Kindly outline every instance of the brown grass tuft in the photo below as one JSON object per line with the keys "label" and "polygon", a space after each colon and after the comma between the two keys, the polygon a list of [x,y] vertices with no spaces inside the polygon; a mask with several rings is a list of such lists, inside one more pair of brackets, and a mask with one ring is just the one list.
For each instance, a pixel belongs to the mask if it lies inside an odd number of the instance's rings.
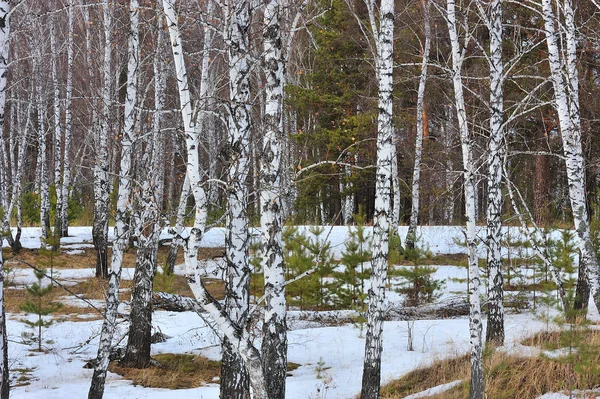
{"label": "brown grass tuft", "polygon": [[[488,398],[499,399],[534,398],[549,392],[592,389],[600,385],[600,369],[596,366],[600,361],[600,332],[591,330],[582,330],[575,333],[568,331],[561,332],[541,333],[524,341],[525,345],[535,345],[547,349],[568,348],[569,341],[574,346],[579,346],[579,351],[569,356],[556,359],[550,359],[544,356],[528,358],[522,358],[499,353],[487,354],[484,359],[485,390]],[[468,386],[470,367],[468,355],[460,358],[439,361],[429,367],[416,370],[382,387],[382,399],[399,399],[416,392],[420,392],[432,387],[460,379],[465,380],[464,384],[442,394],[431,396],[429,398],[448,399],[468,399]]]}
{"label": "brown grass tuft", "polygon": [[182,389],[199,387],[211,382],[220,375],[220,362],[210,360],[204,357],[186,354],[161,354],[153,357],[162,367],[151,366],[145,369],[124,368],[115,363],[111,363],[109,370],[120,375],[124,378],[132,381],[134,385],[140,385],[145,387],[175,389]]}
{"label": "brown grass tuft", "polygon": [[464,378],[469,373],[470,369],[469,360],[468,356],[462,356],[462,357],[438,361],[428,367],[421,368],[410,372],[398,380],[392,381],[381,388],[381,399],[391,399],[402,398],[411,394],[425,390],[432,387]]}

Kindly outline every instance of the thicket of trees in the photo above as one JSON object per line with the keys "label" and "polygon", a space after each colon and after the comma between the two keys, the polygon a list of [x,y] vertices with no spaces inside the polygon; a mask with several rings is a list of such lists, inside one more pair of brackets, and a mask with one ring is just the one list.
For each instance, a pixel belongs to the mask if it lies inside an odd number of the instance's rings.
{"label": "thicket of trees", "polygon": [[[72,223],[93,225],[97,278],[109,278],[107,308],[90,397],[102,397],[116,314],[122,254],[132,239],[138,242],[131,329],[125,362],[138,368],[149,365],[152,279],[156,271],[159,230],[168,226],[175,234],[172,256],[181,246],[197,309],[207,310],[223,343],[222,398],[281,398],[285,396],[287,337],[282,227],[285,220],[309,224],[345,224],[361,209],[375,226],[362,397],[378,398],[383,304],[390,234],[399,223],[411,223],[408,245],[414,244],[414,227],[425,224],[465,224],[469,251],[472,361],[471,398],[482,397],[482,331],[475,223],[486,223],[490,290],[487,341],[499,344],[504,340],[499,228],[503,223],[575,226],[582,258],[578,292],[600,302],[598,261],[591,246],[589,225],[599,193],[600,163],[596,117],[600,107],[599,10],[594,0],[535,0],[521,2],[444,0],[270,0],[260,4],[242,0],[43,0],[0,1],[0,217],[2,236],[15,252],[19,251],[21,226],[40,225],[42,236],[67,236]],[[204,232],[214,224],[227,226],[226,302],[212,299],[199,277],[197,253]],[[258,350],[248,329],[250,314],[249,226],[261,226],[260,256],[265,285],[263,341]],[[6,330],[2,311],[0,355],[4,360],[0,382],[1,397],[8,397]],[[109,262],[108,225],[114,223],[116,235]],[[561,293],[561,280],[542,251],[537,252],[555,276]]]}

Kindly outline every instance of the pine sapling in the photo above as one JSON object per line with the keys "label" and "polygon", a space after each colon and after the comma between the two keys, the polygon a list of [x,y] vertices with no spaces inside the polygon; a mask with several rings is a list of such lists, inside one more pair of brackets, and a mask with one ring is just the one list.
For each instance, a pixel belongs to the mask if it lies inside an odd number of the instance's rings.
{"label": "pine sapling", "polygon": [[45,298],[53,291],[54,287],[52,284],[42,288],[42,280],[46,274],[45,269],[35,269],[34,272],[39,281],[27,287],[27,290],[29,298],[24,303],[19,306],[20,310],[28,314],[32,314],[37,315],[37,320],[33,321],[26,319],[20,319],[23,323],[37,330],[37,338],[33,334],[29,335],[36,340],[38,344],[37,351],[42,352],[42,333],[43,329],[48,327],[53,324],[52,320],[45,320],[42,318],[56,312],[64,305],[58,302],[50,302]]}

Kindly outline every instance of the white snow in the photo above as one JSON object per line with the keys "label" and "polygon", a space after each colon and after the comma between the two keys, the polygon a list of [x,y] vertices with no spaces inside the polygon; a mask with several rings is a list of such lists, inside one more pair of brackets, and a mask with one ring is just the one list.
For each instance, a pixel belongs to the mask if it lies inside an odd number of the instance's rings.
{"label": "white snow", "polygon": [[[30,398],[61,399],[69,397],[86,397],[93,370],[83,368],[84,362],[96,356],[101,320],[58,321],[43,332],[47,353],[31,352],[32,346],[21,343],[21,333],[30,329],[19,321],[24,315],[9,314],[7,325],[11,369],[32,370],[26,373],[31,379],[29,385],[12,388],[11,398]],[[364,345],[358,326],[317,327],[313,324],[297,322],[289,335],[289,361],[300,364],[287,380],[287,399],[305,399],[313,397],[332,399],[354,398],[360,390]],[[412,331],[414,351],[407,351],[408,323],[395,321],[384,323],[384,348],[382,362],[382,383],[396,379],[410,371],[442,359],[466,354],[469,350],[468,318],[415,321]],[[152,345],[152,353],[196,353],[215,359],[220,359],[220,346],[217,338],[198,315],[190,312],[178,313],[155,310],[153,322],[154,327],[170,337],[166,342]],[[154,389],[137,386],[109,372],[104,398],[159,398],[164,399],[186,397],[218,399],[218,384],[210,384],[200,388],[181,390]],[[506,352],[526,354],[519,341],[547,327],[531,313],[506,315]],[[462,237],[462,227],[423,227],[417,232],[423,242],[435,253],[452,253],[463,252],[463,248],[454,242]],[[451,278],[462,279],[466,278],[466,269],[452,266],[438,266],[434,278],[445,281],[443,296],[449,296],[451,291],[465,292],[465,283]],[[332,244],[335,253],[339,256],[348,237],[348,228],[336,226],[322,233]],[[69,230],[74,235],[61,241],[69,244],[69,249],[78,249],[79,244],[88,245],[91,240],[91,227],[74,227]],[[91,267],[87,269],[60,269],[58,279],[67,284],[93,277],[96,270]],[[202,245],[213,247],[224,245],[224,229],[214,228],[206,235]],[[37,281],[30,269],[16,269],[10,277],[19,286]],[[23,246],[34,248],[39,246],[39,228],[23,230]],[[221,274],[218,261],[203,262],[208,275]],[[123,336],[127,330],[127,322],[122,322],[118,328],[117,337]],[[123,279],[133,278],[133,269],[123,269]],[[390,291],[389,301],[401,301],[400,295]],[[78,300],[67,296],[63,302],[74,305]],[[22,374],[13,370],[12,376],[16,379]],[[176,272],[183,273],[183,266],[177,266]],[[544,399],[565,397],[544,395]],[[169,238],[168,234],[163,232],[161,238]],[[94,305],[104,306],[96,301]]]}

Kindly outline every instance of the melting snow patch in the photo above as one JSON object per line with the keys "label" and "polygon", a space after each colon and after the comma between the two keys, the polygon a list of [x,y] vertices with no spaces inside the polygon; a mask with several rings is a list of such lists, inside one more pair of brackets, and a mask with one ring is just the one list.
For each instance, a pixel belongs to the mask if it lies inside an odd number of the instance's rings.
{"label": "melting snow patch", "polygon": [[439,385],[417,393],[404,397],[404,399],[415,399],[427,397],[434,395],[440,394],[449,390],[461,384],[464,380],[456,380],[449,383]]}

